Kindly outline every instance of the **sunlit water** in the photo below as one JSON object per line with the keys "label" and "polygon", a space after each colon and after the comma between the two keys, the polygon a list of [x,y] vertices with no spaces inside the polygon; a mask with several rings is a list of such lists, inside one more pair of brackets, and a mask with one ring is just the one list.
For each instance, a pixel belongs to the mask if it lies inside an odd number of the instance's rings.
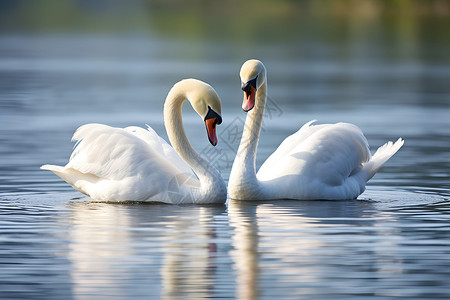
{"label": "sunlit water", "polygon": [[[450,130],[450,70],[446,61],[430,61],[414,57],[402,60],[389,58],[377,52],[349,61],[321,51],[323,45],[311,45],[305,56],[285,55],[291,47],[260,46],[256,52],[231,47],[156,40],[150,37],[30,36],[0,37],[0,299],[45,299],[226,298],[345,299],[372,296],[382,299],[401,297],[408,299],[446,298],[450,296]],[[92,202],[51,173],[39,170],[43,163],[65,164],[72,149],[71,134],[79,126],[89,121],[118,126],[149,124],[164,138],[162,113],[163,99],[173,83],[185,77],[197,77],[215,86],[224,103],[223,124],[218,128],[219,144],[215,149],[208,144],[203,123],[189,107],[184,108],[185,126],[194,147],[214,162],[227,181],[239,138],[235,130],[242,127],[245,114],[241,110],[238,71],[242,62],[249,57],[260,57],[269,71],[269,102],[260,142],[257,164],[261,163],[285,137],[313,118],[325,122],[348,121],[362,128],[374,150],[387,141],[403,137],[406,141],[404,146],[369,183],[367,191],[355,201],[312,201],[230,202],[225,205],[201,207],[127,203],[117,204]]]}

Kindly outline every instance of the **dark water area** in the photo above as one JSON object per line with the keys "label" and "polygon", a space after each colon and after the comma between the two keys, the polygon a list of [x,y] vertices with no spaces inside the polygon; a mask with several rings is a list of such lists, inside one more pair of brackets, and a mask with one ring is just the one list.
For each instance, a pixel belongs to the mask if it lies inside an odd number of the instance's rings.
{"label": "dark water area", "polygon": [[[402,26],[399,35],[385,33],[386,27],[365,27],[335,39],[303,33],[304,41],[288,35],[264,41],[260,36],[246,43],[239,35],[235,40],[206,39],[196,35],[179,38],[170,26],[156,32],[120,33],[43,33],[23,34],[7,32],[0,35],[0,299],[132,299],[138,298],[299,299],[361,299],[370,297],[378,299],[429,299],[450,297],[450,44],[443,38],[445,29],[408,31],[407,20]],[[223,101],[223,123],[218,128],[219,145],[211,151],[202,122],[189,106],[183,107],[183,118],[188,135],[195,149],[214,163],[227,181],[240,138],[233,129],[244,124],[245,114],[240,107],[242,99],[238,71],[247,58],[260,58],[268,69],[268,104],[258,149],[257,166],[271,154],[283,139],[308,121],[316,119],[318,123],[351,122],[363,129],[373,151],[389,140],[405,139],[405,145],[369,182],[367,189],[356,201],[289,201],[241,202],[230,200],[223,206],[186,206],[128,203],[95,203],[49,172],[38,169],[44,163],[65,165],[73,148],[70,138],[78,125],[93,122],[120,127],[149,125],[166,139],[162,114],[163,102],[170,87],[181,78],[193,77],[211,83]],[[148,26],[159,29],[161,20],[156,17]],[[447,24],[441,18],[428,24]]]}

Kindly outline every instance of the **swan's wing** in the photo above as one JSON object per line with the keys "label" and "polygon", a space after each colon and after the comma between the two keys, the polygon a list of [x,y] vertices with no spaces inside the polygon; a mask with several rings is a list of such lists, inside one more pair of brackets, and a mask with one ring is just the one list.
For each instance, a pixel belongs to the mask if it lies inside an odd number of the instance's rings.
{"label": "swan's wing", "polygon": [[278,164],[279,160],[283,158],[287,155],[296,147],[304,142],[307,138],[326,125],[311,125],[317,120],[312,120],[301,127],[298,131],[291,135],[286,138],[279,146],[267,159],[261,167],[260,171]]}
{"label": "swan's wing", "polygon": [[288,184],[298,184],[297,180],[319,181],[329,185],[339,185],[349,177],[356,169],[360,168],[362,163],[366,162],[371,158],[367,141],[360,129],[356,126],[351,124],[345,123],[314,125],[309,122],[303,126],[300,130],[287,138],[283,142],[279,147],[266,161],[261,167],[257,175],[259,180],[271,180],[284,176],[288,176],[293,181]]}
{"label": "swan's wing", "polygon": [[147,131],[137,127],[119,128],[115,128],[99,124],[86,124],[77,129],[72,139],[77,142],[74,150],[66,167],[74,169],[82,173],[93,175],[103,179],[114,180],[121,180],[130,176],[151,177],[153,173],[163,173],[167,175],[182,173],[193,173],[189,167],[167,143],[162,139],[152,130]]}
{"label": "swan's wing", "polygon": [[125,128],[125,130],[131,133],[148,143],[151,148],[159,153],[163,154],[169,162],[170,161],[182,173],[196,175],[191,168],[168,143],[155,132],[153,128],[146,124],[147,130],[140,127],[132,126]]}

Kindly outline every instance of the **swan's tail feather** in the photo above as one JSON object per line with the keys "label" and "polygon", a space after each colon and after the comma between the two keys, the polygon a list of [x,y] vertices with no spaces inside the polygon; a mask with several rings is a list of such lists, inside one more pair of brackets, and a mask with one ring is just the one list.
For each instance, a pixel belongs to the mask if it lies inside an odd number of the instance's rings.
{"label": "swan's tail feather", "polygon": [[77,190],[84,194],[89,195],[88,190],[89,192],[91,187],[101,179],[95,175],[82,173],[72,168],[68,168],[54,165],[44,165],[39,168],[45,170],[51,171],[68,183]]}
{"label": "swan's tail feather", "polygon": [[44,170],[48,170],[53,172],[54,173],[62,179],[68,183],[72,185],[73,181],[73,176],[72,172],[69,172],[73,169],[66,169],[65,167],[53,165],[48,165],[48,164],[40,167],[40,169]]}
{"label": "swan's tail feather", "polygon": [[64,171],[64,167],[53,165],[45,164],[47,165],[43,165],[39,168],[43,170],[48,170],[53,172],[59,176],[57,173],[65,172]]}
{"label": "swan's tail feather", "polygon": [[365,170],[367,175],[367,180],[371,179],[375,174],[404,144],[404,140],[400,137],[394,144],[391,140],[385,144],[377,149],[375,153],[369,161],[363,165],[363,170]]}

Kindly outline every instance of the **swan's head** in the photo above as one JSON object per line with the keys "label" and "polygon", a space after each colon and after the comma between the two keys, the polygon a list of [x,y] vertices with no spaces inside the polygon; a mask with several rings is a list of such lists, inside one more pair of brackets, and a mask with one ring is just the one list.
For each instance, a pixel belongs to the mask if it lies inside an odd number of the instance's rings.
{"label": "swan's head", "polygon": [[265,67],[261,61],[254,59],[252,59],[245,62],[242,66],[240,72],[241,83],[241,87],[244,92],[244,98],[242,106],[243,110],[247,112],[253,108],[255,104],[255,96],[256,92],[261,85],[266,81],[266,71]]}
{"label": "swan's head", "polygon": [[200,116],[204,120],[206,127],[208,138],[213,147],[217,145],[216,125],[222,123],[221,110],[221,102],[220,98],[214,89],[208,84],[196,79],[186,79],[181,82],[184,86],[186,99],[187,98],[194,109]]}

